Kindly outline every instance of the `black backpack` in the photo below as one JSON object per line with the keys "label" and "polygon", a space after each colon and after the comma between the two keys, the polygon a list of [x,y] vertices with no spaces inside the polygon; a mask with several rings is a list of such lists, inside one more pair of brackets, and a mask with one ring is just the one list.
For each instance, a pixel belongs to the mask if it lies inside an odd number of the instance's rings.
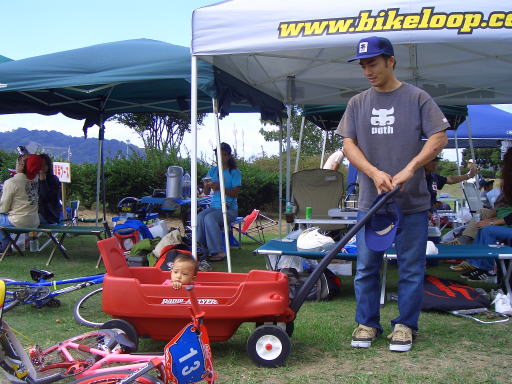
{"label": "black backpack", "polygon": [[453,280],[443,279],[430,275],[425,275],[423,300],[422,307],[422,311],[451,311],[471,309],[482,308],[490,307],[490,302],[489,297],[482,292],[472,287]]}
{"label": "black backpack", "polygon": [[[338,295],[341,290],[341,281],[338,276],[334,275],[330,270],[327,269],[323,274],[322,273],[316,283],[312,287],[305,300],[310,301],[315,301],[328,300],[337,295]],[[311,274],[311,272],[299,272],[294,268],[282,268],[280,271],[288,276],[289,290],[289,296],[290,300],[294,299],[303,284]]]}

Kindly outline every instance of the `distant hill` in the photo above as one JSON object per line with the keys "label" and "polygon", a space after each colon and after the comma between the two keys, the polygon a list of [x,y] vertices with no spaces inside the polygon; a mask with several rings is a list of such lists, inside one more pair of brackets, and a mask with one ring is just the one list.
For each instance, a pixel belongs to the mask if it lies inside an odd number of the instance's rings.
{"label": "distant hill", "polygon": [[[68,160],[68,148],[71,155],[71,162],[80,164],[83,163],[96,163],[98,152],[98,142],[97,138],[84,138],[68,136],[59,132],[55,131],[29,130],[25,128],[19,128],[9,132],[0,132],[0,149],[6,151],[14,151],[18,145],[24,145],[31,153],[42,152],[52,154],[55,159],[66,161]],[[126,155],[128,145],[130,151],[134,151],[139,153],[143,153],[142,149],[134,145],[125,143],[117,140],[104,140],[104,159],[115,157],[119,153]]]}

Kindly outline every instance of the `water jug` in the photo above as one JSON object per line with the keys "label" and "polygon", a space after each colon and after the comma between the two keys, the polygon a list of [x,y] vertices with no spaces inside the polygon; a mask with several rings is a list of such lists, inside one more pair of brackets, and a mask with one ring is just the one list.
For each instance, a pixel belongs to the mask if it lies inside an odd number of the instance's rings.
{"label": "water jug", "polygon": [[166,198],[181,198],[182,192],[182,183],[183,171],[182,167],[176,166],[168,166],[166,174],[167,179],[166,186]]}
{"label": "water jug", "polygon": [[185,198],[190,198],[191,196],[191,178],[188,172],[184,174],[182,178],[182,197]]}

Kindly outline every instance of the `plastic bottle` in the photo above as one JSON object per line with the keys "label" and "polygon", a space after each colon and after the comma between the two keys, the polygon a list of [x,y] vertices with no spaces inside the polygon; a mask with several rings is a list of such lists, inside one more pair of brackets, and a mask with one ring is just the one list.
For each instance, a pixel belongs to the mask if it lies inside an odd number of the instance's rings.
{"label": "plastic bottle", "polygon": [[30,252],[38,252],[39,250],[39,243],[38,239],[37,232],[30,232],[29,235],[29,246]]}
{"label": "plastic bottle", "polygon": [[188,172],[184,174],[182,178],[182,194],[183,198],[190,198],[191,196],[191,177],[189,173]]}

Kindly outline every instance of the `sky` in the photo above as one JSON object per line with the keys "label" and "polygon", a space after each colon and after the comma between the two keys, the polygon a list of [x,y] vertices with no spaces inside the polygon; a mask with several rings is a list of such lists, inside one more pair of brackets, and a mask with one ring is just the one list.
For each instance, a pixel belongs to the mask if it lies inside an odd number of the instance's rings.
{"label": "sky", "polygon": [[[189,47],[191,39],[191,17],[194,9],[219,2],[210,0],[100,0],[75,1],[63,0],[17,0],[15,1],[0,1],[0,12],[2,19],[0,26],[0,54],[15,60],[103,43],[140,38],[148,38]],[[278,144],[265,142],[259,132],[261,125],[258,114],[231,114],[220,121],[221,139],[235,146],[240,157],[260,156],[264,148],[266,154],[277,154]],[[0,115],[0,133],[23,127],[32,130],[55,130],[71,136],[83,136],[82,128],[83,121],[70,119],[62,115],[46,116],[35,114],[19,114],[15,115]],[[215,145],[214,122],[213,116],[209,115],[199,127],[198,136],[198,151],[211,158],[212,150]],[[142,141],[134,132],[123,126],[112,122],[106,122],[105,139],[116,139],[143,147]],[[183,152],[191,151],[191,136],[185,136]],[[97,137],[98,127],[89,128],[88,137]]]}
{"label": "sky", "polygon": [[[0,12],[2,19],[0,26],[0,54],[15,60],[45,54],[103,43],[140,38],[149,38],[190,47],[191,33],[191,16],[194,9],[215,3],[218,1],[194,0],[94,0],[80,1],[58,0],[21,0],[11,1],[0,1]],[[259,132],[261,126],[258,114],[232,114],[220,121],[221,139],[235,146],[239,156],[246,158],[261,155],[263,148],[266,154],[278,154],[278,144],[265,142]],[[32,130],[54,130],[73,136],[82,136],[83,122],[67,118],[61,115],[51,116],[43,116],[35,114],[20,114],[16,115],[0,115],[0,133],[22,127]],[[198,152],[210,157],[215,140],[213,116],[209,115],[198,129]],[[106,138],[126,141],[142,147],[142,140],[132,131],[118,124],[106,122]],[[184,143],[184,152],[191,150],[191,138],[186,135]],[[450,160],[455,160],[455,150],[449,150],[444,152],[444,157]],[[88,137],[97,137],[97,126],[89,130]],[[512,112],[512,107],[507,106],[503,108]]]}

